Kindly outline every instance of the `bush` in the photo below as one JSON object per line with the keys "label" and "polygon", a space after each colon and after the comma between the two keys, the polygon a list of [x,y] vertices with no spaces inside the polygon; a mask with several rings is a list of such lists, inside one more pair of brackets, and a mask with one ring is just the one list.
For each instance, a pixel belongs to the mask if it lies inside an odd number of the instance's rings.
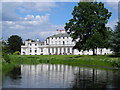
{"label": "bush", "polygon": [[10,63],[10,59],[7,53],[3,53],[3,55],[2,55],[4,60],[8,63]]}
{"label": "bush", "polygon": [[118,59],[119,60],[114,60],[112,63],[112,65],[116,67],[120,67],[120,60]]}
{"label": "bush", "polygon": [[16,51],[12,54],[15,55],[20,55],[20,52],[18,51]]}

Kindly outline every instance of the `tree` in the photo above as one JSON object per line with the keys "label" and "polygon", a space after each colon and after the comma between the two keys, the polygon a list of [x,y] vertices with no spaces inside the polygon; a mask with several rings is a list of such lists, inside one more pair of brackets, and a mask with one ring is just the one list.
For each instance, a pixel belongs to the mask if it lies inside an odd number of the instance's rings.
{"label": "tree", "polygon": [[114,30],[111,38],[111,48],[114,52],[115,55],[120,56],[120,20],[119,20],[115,28],[115,32]]}
{"label": "tree", "polygon": [[83,50],[87,50],[92,49],[93,53],[94,56],[95,54],[95,49],[102,46],[103,48],[105,45],[106,44],[103,42],[107,42],[108,36],[110,35],[108,35],[110,31],[110,30],[106,25],[112,13],[107,10],[109,9],[104,8],[104,3],[100,2],[99,3],[97,2],[80,2],[79,1],[78,6],[75,6],[73,12],[72,11],[73,18],[68,21],[70,22],[66,23],[65,30],[66,30],[69,35],[70,33],[70,35],[76,43],[76,45],[72,48],[77,49],[80,51]]}
{"label": "tree", "polygon": [[16,51],[21,51],[21,47],[22,41],[21,37],[20,37],[16,35],[12,35],[9,39],[8,37],[8,45],[10,49],[10,52],[13,53]]}

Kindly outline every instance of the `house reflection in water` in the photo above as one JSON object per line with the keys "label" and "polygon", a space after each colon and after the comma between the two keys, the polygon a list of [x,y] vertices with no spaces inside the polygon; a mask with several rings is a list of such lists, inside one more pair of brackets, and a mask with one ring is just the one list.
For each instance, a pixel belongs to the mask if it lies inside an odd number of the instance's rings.
{"label": "house reflection in water", "polygon": [[120,88],[120,86],[118,85],[120,82],[120,72],[112,70],[103,70],[90,68],[80,67],[75,67],[66,65],[62,65],[46,64],[42,64],[38,65],[21,65],[21,78],[16,78],[16,80],[9,80],[13,78],[10,77],[5,79],[3,85],[4,88],[38,88]]}

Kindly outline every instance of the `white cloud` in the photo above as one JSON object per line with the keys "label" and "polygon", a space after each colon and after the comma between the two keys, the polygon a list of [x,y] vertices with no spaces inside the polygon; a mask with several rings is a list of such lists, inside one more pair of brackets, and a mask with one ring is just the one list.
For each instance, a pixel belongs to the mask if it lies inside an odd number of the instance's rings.
{"label": "white cloud", "polygon": [[107,6],[112,8],[113,10],[118,12],[118,2],[105,2],[105,3]]}
{"label": "white cloud", "polygon": [[105,26],[111,27],[114,31],[115,25],[117,25],[118,19],[116,17],[116,19],[109,21],[107,25]]}
{"label": "white cloud", "polygon": [[3,13],[2,11],[3,18],[2,16],[3,20],[7,21],[10,20],[16,20],[16,21],[20,19],[20,17],[18,13],[18,12],[21,13],[26,13],[35,12],[39,13],[45,11],[43,12],[47,11],[51,11],[51,8],[57,7],[57,4],[54,2],[6,2],[2,3],[2,5]]}
{"label": "white cloud", "polygon": [[[46,37],[47,37],[54,34],[57,28],[58,29],[64,29],[64,25],[56,25],[52,24],[49,20],[49,16],[51,15],[47,14],[44,16],[38,16],[40,15],[35,16],[31,15],[27,15],[26,17],[22,19],[22,21],[3,21],[3,39],[6,39],[12,35],[15,35],[13,34],[21,36],[24,40],[28,38],[34,39],[39,38],[41,39],[39,40],[43,40],[42,41],[46,39]],[[26,21],[25,19],[26,18]]]}
{"label": "white cloud", "polygon": [[79,2],[81,0],[2,0],[2,2]]}

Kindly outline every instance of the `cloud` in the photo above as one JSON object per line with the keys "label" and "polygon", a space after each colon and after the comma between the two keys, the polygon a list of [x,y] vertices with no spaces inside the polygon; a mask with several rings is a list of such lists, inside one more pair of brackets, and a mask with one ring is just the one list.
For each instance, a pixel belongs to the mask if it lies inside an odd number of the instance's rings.
{"label": "cloud", "polygon": [[24,40],[29,38],[34,39],[38,38],[42,41],[44,41],[46,38],[47,37],[51,35],[55,34],[56,29],[64,29],[64,25],[55,25],[50,22],[49,17],[50,19],[50,14],[47,14],[43,16],[36,15],[38,16],[30,15],[28,15],[25,17],[21,19],[23,20],[19,21],[3,21],[3,39],[6,39],[12,35],[18,35],[22,37],[23,39]]}
{"label": "cloud", "polygon": [[111,27],[114,31],[115,28],[115,25],[117,25],[118,19],[116,19],[118,18],[114,19],[108,22],[109,23],[105,26]]}
{"label": "cloud", "polygon": [[105,3],[109,8],[110,6],[112,10],[118,12],[118,2],[105,2]]}
{"label": "cloud", "polygon": [[79,2],[81,0],[2,0],[2,2]]}
{"label": "cloud", "polygon": [[3,15],[2,20],[5,21],[11,21],[9,20],[13,21],[12,20],[16,21],[20,20],[20,14],[23,13],[25,14],[30,13],[37,12],[38,13],[47,11],[51,11],[52,8],[57,7],[57,4],[54,2],[3,2],[2,5],[2,17]]}

